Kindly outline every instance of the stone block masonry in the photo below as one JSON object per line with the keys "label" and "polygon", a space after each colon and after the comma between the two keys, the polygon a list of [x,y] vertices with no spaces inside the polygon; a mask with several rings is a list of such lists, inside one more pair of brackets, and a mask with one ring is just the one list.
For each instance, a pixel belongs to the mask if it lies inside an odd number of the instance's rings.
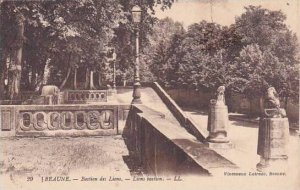
{"label": "stone block masonry", "polygon": [[210,175],[219,175],[219,170],[227,170],[229,171],[237,169],[237,166],[197,140],[183,128],[178,125],[173,124],[164,118],[164,115],[147,107],[142,105],[132,106],[124,129],[123,136],[130,153],[130,155],[137,165],[142,169],[144,173],[157,176],[167,175],[180,175],[189,174],[209,176]]}

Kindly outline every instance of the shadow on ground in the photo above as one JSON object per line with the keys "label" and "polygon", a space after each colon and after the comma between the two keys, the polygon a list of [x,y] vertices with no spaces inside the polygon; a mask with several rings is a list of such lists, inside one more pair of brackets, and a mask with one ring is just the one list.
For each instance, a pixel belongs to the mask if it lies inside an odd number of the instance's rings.
{"label": "shadow on ground", "polygon": [[252,123],[245,121],[231,121],[231,125],[233,126],[240,127],[255,128],[259,128],[259,125],[257,124]]}
{"label": "shadow on ground", "polygon": [[186,112],[188,112],[193,115],[208,115],[208,111],[206,110],[199,110],[194,108],[186,107],[182,107],[182,110]]}

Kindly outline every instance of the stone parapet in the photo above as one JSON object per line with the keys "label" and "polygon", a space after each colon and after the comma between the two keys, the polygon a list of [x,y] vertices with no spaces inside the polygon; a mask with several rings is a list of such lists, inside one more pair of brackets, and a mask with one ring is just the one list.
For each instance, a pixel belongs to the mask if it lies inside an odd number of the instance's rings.
{"label": "stone parapet", "polygon": [[222,171],[226,170],[227,171],[238,170],[237,166],[216,152],[197,140],[183,128],[167,120],[162,113],[152,110],[152,109],[142,105],[135,106],[131,107],[123,134],[125,141],[133,160],[137,160],[136,167],[141,167],[146,174],[151,175],[172,175],[170,176],[187,174],[202,175],[223,175]]}

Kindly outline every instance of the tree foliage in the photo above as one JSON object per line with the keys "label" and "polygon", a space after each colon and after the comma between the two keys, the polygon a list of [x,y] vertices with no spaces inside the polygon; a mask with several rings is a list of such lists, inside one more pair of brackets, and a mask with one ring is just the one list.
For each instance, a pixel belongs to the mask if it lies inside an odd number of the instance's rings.
{"label": "tree foliage", "polygon": [[[110,48],[114,48],[118,54],[117,67],[122,68],[130,69],[133,62],[130,58],[132,55],[133,45],[132,40],[133,24],[131,18],[130,10],[136,3],[140,5],[144,11],[141,33],[141,39],[145,39],[153,21],[155,19],[152,14],[154,6],[158,5],[163,9],[170,7],[174,0],[167,0],[162,2],[151,0],[143,1],[105,0],[97,1],[99,0],[45,1],[12,1],[4,0],[0,2],[1,10],[0,14],[1,44],[1,79],[0,92],[8,91],[4,89],[4,79],[13,80],[15,77],[7,71],[7,64],[11,67],[15,62],[15,57],[16,47],[21,45],[23,53],[21,67],[22,74],[21,87],[25,90],[38,90],[43,82],[45,69],[49,69],[50,77],[49,82],[64,87],[69,77],[74,76],[77,68],[79,81],[89,75],[93,78],[91,72],[97,73],[99,81],[111,82],[111,67],[106,52]],[[24,17],[24,32],[22,38],[16,38],[16,34],[18,33],[17,22],[19,16]],[[148,14],[148,10],[152,10]],[[4,97],[2,93],[1,98]]]}
{"label": "tree foliage", "polygon": [[[286,26],[285,22],[286,16],[280,11],[273,11],[262,8],[263,7],[247,6],[245,11],[241,16],[237,17],[235,23],[228,27],[204,21],[193,24],[189,27],[187,31],[173,33],[168,42],[161,43],[157,40],[155,47],[151,47],[154,51],[152,59],[148,61],[157,71],[153,72],[160,82],[167,86],[209,91],[215,91],[218,86],[222,85],[226,85],[228,93],[236,92],[245,94],[250,98],[261,98],[268,87],[273,86],[277,89],[281,97],[291,97],[298,102],[299,98],[299,78],[298,74],[299,66],[299,49],[296,35]],[[167,56],[168,60],[168,67],[163,66]]]}
{"label": "tree foliage", "polygon": [[[4,84],[5,79],[9,80],[9,87],[15,81],[17,74],[14,65],[19,64],[21,68],[20,88],[38,90],[42,84],[55,84],[65,88],[71,87],[68,78],[77,76],[79,82],[84,84],[87,89],[95,86],[89,82],[89,77],[94,79],[98,77],[97,88],[112,82],[112,64],[106,50],[113,48],[117,55],[117,81],[132,80],[132,75],[134,60],[135,28],[139,27],[141,50],[141,81],[158,81],[168,87],[174,87],[189,88],[199,90],[214,91],[219,85],[226,85],[227,91],[244,93],[252,98],[262,96],[266,88],[273,85],[282,97],[298,100],[299,90],[299,50],[297,37],[285,24],[285,15],[280,11],[273,11],[254,6],[245,7],[245,12],[236,18],[235,23],[230,26],[222,26],[218,24],[204,21],[193,24],[185,30],[182,24],[174,21],[169,18],[158,20],[153,14],[153,7],[158,5],[163,9],[171,7],[173,0],[160,1],[156,0],[137,1],[131,0],[117,0],[29,1],[11,1],[3,0],[0,5],[0,35],[1,45],[0,76],[1,80],[0,87],[1,98],[4,97],[3,92],[10,93]],[[140,4],[143,11],[143,21],[137,26],[132,22],[130,10],[136,3]],[[20,34],[20,18],[24,18],[24,32]],[[17,60],[21,57],[17,52],[23,52],[21,64]]]}

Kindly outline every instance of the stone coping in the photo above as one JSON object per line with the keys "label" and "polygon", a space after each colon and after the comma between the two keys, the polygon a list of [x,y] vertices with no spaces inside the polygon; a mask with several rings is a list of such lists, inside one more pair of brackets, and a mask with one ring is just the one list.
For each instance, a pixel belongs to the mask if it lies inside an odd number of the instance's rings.
{"label": "stone coping", "polygon": [[154,82],[152,86],[152,87],[163,101],[166,105],[168,108],[180,123],[183,127],[185,127],[188,132],[196,137],[199,141],[204,142],[205,142],[208,135],[207,131],[200,130],[203,128],[197,127],[197,126],[187,115],[177,104],[164,90],[157,82]]}
{"label": "stone coping", "polygon": [[1,108],[10,107],[30,108],[35,108],[35,107],[39,108],[46,107],[78,107],[92,107],[90,108],[101,106],[130,106],[130,104],[122,103],[118,103],[102,102],[98,102],[100,103],[86,104],[66,104],[48,105],[0,105],[0,111],[1,109]]}

